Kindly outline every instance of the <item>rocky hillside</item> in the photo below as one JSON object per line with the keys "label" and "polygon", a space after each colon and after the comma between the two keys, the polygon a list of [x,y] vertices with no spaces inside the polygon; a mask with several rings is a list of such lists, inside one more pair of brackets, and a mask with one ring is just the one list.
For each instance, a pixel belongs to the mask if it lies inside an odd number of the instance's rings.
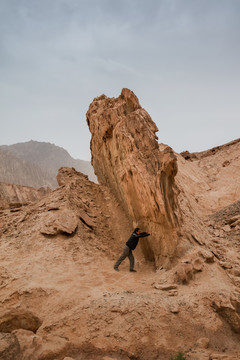
{"label": "rocky hillside", "polygon": [[[95,99],[89,108],[87,118],[92,134],[92,161],[100,183],[96,184],[88,180],[86,176],[70,168],[61,168],[57,176],[59,187],[32,203],[19,207],[17,212],[10,208],[0,210],[0,260],[1,264],[0,281],[0,359],[5,360],[130,360],[169,360],[181,352],[187,360],[238,360],[240,356],[240,242],[240,206],[239,178],[238,141],[207,156],[190,161],[166,146],[158,143],[155,135],[156,127],[133,93],[125,89],[118,99],[109,99],[105,95]],[[113,270],[113,266],[133,228],[138,223],[144,231],[151,231],[151,237],[140,240],[140,244],[134,252],[136,273],[129,272],[128,258],[121,264],[119,273]],[[101,129],[97,124],[101,119]]]}
{"label": "rocky hillside", "polygon": [[90,162],[76,159],[73,159],[66,150],[53,144],[44,142],[30,141],[23,143],[19,143],[8,146],[6,145],[0,146],[0,166],[1,170],[0,177],[0,181],[36,187],[36,188],[44,186],[45,187],[49,186],[54,189],[57,185],[56,177],[58,170],[61,166],[73,167],[89,176],[90,180],[97,181],[92,168]]}
{"label": "rocky hillside", "polygon": [[0,182],[0,210],[6,209],[10,208],[12,212],[17,211],[19,211],[18,207],[19,208],[24,205],[27,205],[39,199],[50,191],[50,188],[41,188],[37,190],[35,188],[18,185]]}

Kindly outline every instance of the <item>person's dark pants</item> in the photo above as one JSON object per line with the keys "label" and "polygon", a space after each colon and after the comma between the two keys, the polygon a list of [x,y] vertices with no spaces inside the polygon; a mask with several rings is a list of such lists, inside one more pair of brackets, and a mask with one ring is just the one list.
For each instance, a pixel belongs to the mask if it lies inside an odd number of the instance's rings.
{"label": "person's dark pants", "polygon": [[126,245],[125,245],[122,253],[118,260],[116,262],[114,266],[115,269],[117,269],[123,260],[127,257],[129,258],[130,264],[130,270],[133,270],[134,268],[134,257],[131,249]]}

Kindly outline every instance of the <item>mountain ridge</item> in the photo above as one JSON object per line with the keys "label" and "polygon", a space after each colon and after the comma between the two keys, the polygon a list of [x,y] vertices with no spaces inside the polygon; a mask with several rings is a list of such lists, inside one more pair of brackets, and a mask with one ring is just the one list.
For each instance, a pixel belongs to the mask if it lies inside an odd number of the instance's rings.
{"label": "mountain ridge", "polygon": [[58,170],[61,166],[73,167],[89,176],[89,179],[96,182],[96,178],[92,169],[90,162],[83,160],[72,158],[69,153],[65,149],[53,144],[45,142],[41,142],[30,140],[31,141],[9,145],[1,145],[0,148],[1,155],[0,156],[0,169],[1,167],[0,181],[27,186],[37,187],[44,187],[57,188],[57,183],[56,178]]}

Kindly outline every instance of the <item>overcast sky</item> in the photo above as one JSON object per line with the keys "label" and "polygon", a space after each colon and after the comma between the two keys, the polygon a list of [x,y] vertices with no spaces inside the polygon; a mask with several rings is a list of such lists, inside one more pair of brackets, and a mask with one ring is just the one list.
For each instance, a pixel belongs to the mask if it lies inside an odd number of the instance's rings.
{"label": "overcast sky", "polygon": [[240,136],[240,0],[0,0],[0,145],[34,140],[50,142],[63,147],[74,157],[89,160],[90,156],[89,144],[90,138],[85,115],[93,98],[104,93],[111,98],[119,96],[123,87],[133,90],[139,99],[140,103],[148,112],[159,128],[159,142],[168,143],[177,153],[184,150],[199,151],[233,140]]}

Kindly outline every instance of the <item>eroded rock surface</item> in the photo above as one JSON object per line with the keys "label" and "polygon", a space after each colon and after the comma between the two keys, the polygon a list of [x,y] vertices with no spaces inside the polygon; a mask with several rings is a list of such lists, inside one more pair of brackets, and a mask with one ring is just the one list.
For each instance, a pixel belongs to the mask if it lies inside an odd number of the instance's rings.
{"label": "eroded rock surface", "polygon": [[0,210],[6,209],[9,208],[17,208],[35,201],[39,199],[45,195],[51,190],[46,188],[34,189],[36,188],[26,186],[11,184],[0,182]]}
{"label": "eroded rock surface", "polygon": [[239,293],[230,295],[225,293],[221,293],[218,295],[216,295],[213,301],[212,305],[220,315],[231,327],[234,332],[239,333],[240,333],[240,295]]}
{"label": "eroded rock surface", "polygon": [[21,352],[19,343],[17,338],[16,335],[7,333],[0,333],[0,359],[3,360],[17,360],[21,359]]}
{"label": "eroded rock surface", "polygon": [[108,98],[104,95],[94,99],[87,113],[87,121],[92,134],[91,145],[93,167],[100,183],[109,187],[129,215],[134,224],[151,233],[151,240],[147,239],[141,242],[142,248],[146,259],[155,261],[156,265],[168,263],[174,255],[178,241],[176,230],[181,220],[177,213],[178,207],[175,183],[174,179],[177,172],[177,159],[170,146],[160,150],[156,134],[158,130],[148,113],[141,107],[137,98],[129,89],[123,89],[121,95],[117,98]]}
{"label": "eroded rock surface", "polygon": [[65,209],[61,210],[57,209],[54,209],[51,213],[47,213],[43,214],[41,221],[43,222],[43,224],[40,230],[42,234],[49,235],[55,235],[59,233],[68,234],[72,234],[77,229],[78,223],[78,219],[75,214],[74,212],[69,209]]}

